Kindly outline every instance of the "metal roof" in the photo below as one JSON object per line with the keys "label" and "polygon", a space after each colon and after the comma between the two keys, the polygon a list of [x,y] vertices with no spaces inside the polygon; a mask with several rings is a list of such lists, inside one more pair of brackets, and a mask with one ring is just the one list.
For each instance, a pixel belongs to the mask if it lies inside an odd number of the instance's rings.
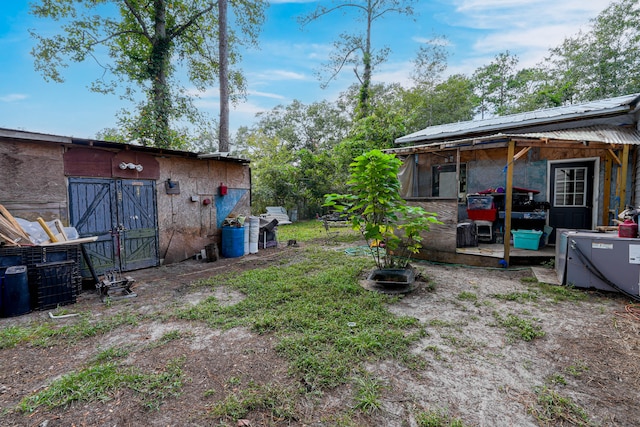
{"label": "metal roof", "polygon": [[195,158],[203,160],[217,160],[225,162],[232,162],[246,164],[250,163],[249,159],[231,156],[226,153],[196,153],[187,151],[172,149],[151,147],[139,145],[72,137],[47,134],[4,128],[0,128],[0,138],[12,139],[12,140],[63,144],[92,147],[97,147],[113,149],[125,149],[135,151],[140,151],[152,154],[191,158]]}
{"label": "metal roof", "polygon": [[401,155],[419,152],[443,150],[464,147],[474,147],[478,149],[483,149],[490,145],[496,147],[495,143],[498,142],[506,144],[509,139],[530,139],[534,140],[581,142],[597,142],[615,145],[619,144],[640,145],[640,131],[636,129],[627,127],[601,126],[590,126],[579,128],[538,132],[518,133],[499,133],[488,135],[444,141],[430,142],[425,144],[401,147],[385,150],[385,152]]}
{"label": "metal roof", "polygon": [[461,139],[468,135],[495,133],[507,130],[515,130],[519,128],[599,117],[603,117],[628,113],[635,109],[640,99],[640,94],[633,94],[575,105],[544,109],[528,112],[477,120],[432,126],[422,130],[396,139],[397,144],[443,139]]}

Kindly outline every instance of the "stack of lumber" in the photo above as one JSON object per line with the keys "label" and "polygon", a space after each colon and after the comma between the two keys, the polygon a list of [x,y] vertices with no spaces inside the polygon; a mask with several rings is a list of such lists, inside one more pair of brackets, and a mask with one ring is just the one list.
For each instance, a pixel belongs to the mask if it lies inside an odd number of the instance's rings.
{"label": "stack of lumber", "polygon": [[28,235],[15,219],[4,206],[0,205],[0,241],[9,246],[18,246],[33,245]]}

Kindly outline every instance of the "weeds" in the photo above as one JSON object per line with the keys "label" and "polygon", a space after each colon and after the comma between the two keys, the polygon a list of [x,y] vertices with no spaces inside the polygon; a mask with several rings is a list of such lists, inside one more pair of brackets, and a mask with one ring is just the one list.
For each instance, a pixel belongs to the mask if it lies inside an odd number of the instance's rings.
{"label": "weeds", "polygon": [[458,294],[457,298],[460,300],[473,301],[474,303],[478,299],[476,294],[471,292],[464,291],[459,294]]}
{"label": "weeds", "polygon": [[499,300],[508,301],[512,301],[520,303],[528,303],[537,301],[539,296],[538,292],[527,291],[525,292],[513,292],[505,294],[492,294],[491,297]]}
{"label": "weeds", "polygon": [[569,366],[565,369],[566,373],[575,377],[580,377],[583,373],[588,371],[589,369],[585,362],[583,361],[577,361],[576,363]]}
{"label": "weeds", "polygon": [[554,285],[543,283],[538,283],[537,286],[539,291],[549,297],[555,302],[564,302],[562,301],[576,302],[583,301],[587,299],[587,295],[583,292],[578,290],[571,286],[562,286]]}
{"label": "weeds", "polygon": [[381,392],[384,386],[376,379],[368,377],[357,377],[355,380],[356,389],[355,398],[355,408],[366,413],[372,413],[380,409],[382,405],[381,398]]}
{"label": "weeds", "polygon": [[565,422],[571,425],[588,427],[594,425],[590,420],[585,410],[573,402],[570,398],[562,396],[560,394],[546,386],[534,388],[536,396],[536,404],[529,407],[528,412],[538,419],[542,423],[546,425],[565,425]]}
{"label": "weeds", "polygon": [[266,410],[274,417],[283,420],[293,420],[295,417],[295,404],[297,393],[295,390],[279,385],[259,385],[252,382],[235,392],[230,394],[224,399],[216,403],[211,407],[210,414],[215,417],[225,419],[231,421],[235,421],[244,417],[252,410]]}
{"label": "weeds", "polygon": [[460,419],[449,416],[445,411],[439,410],[435,411],[431,410],[421,411],[415,415],[416,420],[418,427],[464,427],[464,423]]}
{"label": "weeds", "polygon": [[532,320],[524,319],[512,314],[507,314],[506,318],[495,312],[493,312],[493,316],[497,319],[498,325],[507,329],[509,338],[518,338],[527,341],[532,341],[533,339],[545,336],[545,334],[540,325],[534,324]]}

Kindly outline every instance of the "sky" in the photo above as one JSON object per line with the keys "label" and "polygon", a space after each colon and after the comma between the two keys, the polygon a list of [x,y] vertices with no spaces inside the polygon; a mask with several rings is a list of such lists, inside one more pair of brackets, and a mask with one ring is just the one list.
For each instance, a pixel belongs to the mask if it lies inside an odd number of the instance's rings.
{"label": "sky", "polygon": [[[508,51],[518,56],[520,68],[534,66],[544,58],[550,48],[557,47],[563,40],[589,28],[589,22],[610,4],[610,0],[419,0],[413,3],[415,14],[411,17],[389,14],[373,23],[373,48],[389,47],[391,52],[386,62],[374,70],[373,82],[399,83],[409,87],[413,61],[420,46],[436,36],[445,36],[448,42],[448,74],[460,73],[470,75],[480,66],[488,65],[498,54]],[[66,81],[62,83],[47,82],[34,68],[34,62],[30,52],[35,43],[28,31],[56,31],[55,23],[39,21],[29,14],[29,0],[5,0],[0,3],[0,128],[92,139],[100,130],[117,126],[116,113],[122,109],[132,109],[132,105],[116,96],[93,93],[87,88],[99,76],[100,70],[91,63],[70,63],[63,73]],[[259,38],[259,48],[244,49],[240,66],[247,80],[247,98],[230,109],[230,126],[232,134],[241,126],[250,126],[257,122],[256,114],[296,100],[306,104],[324,100],[333,101],[357,79],[352,70],[346,69],[323,90],[317,73],[326,61],[339,34],[359,31],[363,24],[353,14],[331,13],[301,28],[296,18],[315,9],[318,4],[331,5],[334,1],[272,0],[266,12],[266,21]],[[202,112],[214,118],[219,117],[218,87],[212,87],[195,102]],[[189,89],[188,82],[182,82]]]}

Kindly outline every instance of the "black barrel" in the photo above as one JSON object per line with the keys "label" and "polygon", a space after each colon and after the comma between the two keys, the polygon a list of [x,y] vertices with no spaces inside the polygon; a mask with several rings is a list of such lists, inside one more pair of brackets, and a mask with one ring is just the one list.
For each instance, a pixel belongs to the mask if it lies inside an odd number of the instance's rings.
{"label": "black barrel", "polygon": [[31,312],[30,300],[30,296],[28,284],[27,266],[11,266],[6,269],[3,282],[2,291],[2,296],[0,299],[2,302],[0,314],[5,317],[17,316]]}

